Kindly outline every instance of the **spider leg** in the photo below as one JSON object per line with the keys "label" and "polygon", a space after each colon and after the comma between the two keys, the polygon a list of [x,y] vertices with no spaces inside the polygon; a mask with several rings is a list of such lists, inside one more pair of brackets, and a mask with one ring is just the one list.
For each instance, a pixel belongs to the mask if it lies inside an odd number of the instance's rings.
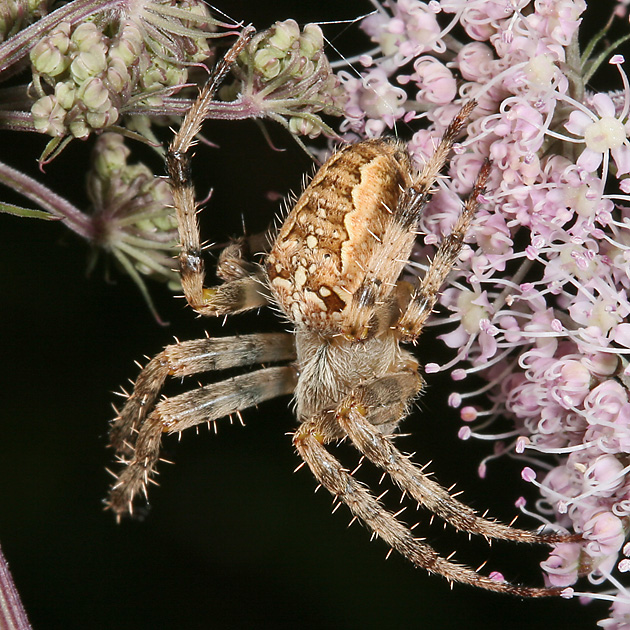
{"label": "spider leg", "polygon": [[133,440],[137,427],[143,424],[147,416],[153,409],[158,396],[168,376],[179,378],[205,372],[275,361],[291,360],[295,358],[294,337],[287,333],[261,333],[253,335],[203,339],[180,342],[167,346],[142,369],[134,385],[134,389],[117,418],[113,421],[110,431],[110,444],[118,453],[127,454],[133,450]]}
{"label": "spider leg", "polygon": [[[416,237],[415,229],[420,215],[433,192],[433,186],[446,162],[450,151],[457,137],[465,125],[477,102],[471,100],[465,104],[447,128],[437,148],[420,173],[412,180],[405,183],[395,208],[388,208],[389,220],[386,228],[381,236],[373,236],[378,242],[378,247],[371,248],[371,256],[361,263],[367,271],[361,284],[353,294],[352,301],[342,324],[343,333],[350,339],[363,339],[374,335],[391,326],[392,313],[390,295],[402,270],[409,259]],[[405,159],[409,160],[405,152]]]}
{"label": "spider leg", "polygon": [[197,206],[194,187],[191,177],[191,156],[189,152],[195,137],[200,131],[215,93],[228,71],[253,35],[255,29],[247,27],[233,46],[217,64],[198,98],[188,112],[179,130],[175,135],[167,151],[166,160],[177,218],[180,243],[179,266],[184,294],[192,308],[203,315],[219,315],[237,312],[266,305],[268,298],[261,269],[251,278],[240,278],[220,286],[208,289],[204,288],[205,273],[197,217]]}
{"label": "spider leg", "polygon": [[133,454],[130,459],[120,458],[125,466],[110,490],[106,506],[115,512],[118,518],[133,511],[133,499],[140,491],[146,495],[146,485],[155,473],[155,467],[159,459],[162,434],[179,432],[196,425],[228,416],[272,398],[293,392],[296,380],[295,369],[291,366],[281,366],[262,369],[199,388],[161,401],[138,428]]}
{"label": "spider leg", "polygon": [[398,322],[397,327],[400,332],[402,341],[414,342],[420,334],[437,301],[439,291],[456,262],[461,252],[464,243],[464,239],[469,229],[479,205],[479,198],[483,193],[490,171],[490,164],[487,160],[483,166],[462,211],[451,232],[443,238],[433,259],[425,275],[419,282],[412,294],[408,306]]}
{"label": "spider leg", "polygon": [[229,281],[243,278],[260,273],[260,268],[250,260],[251,253],[266,253],[269,246],[268,232],[258,234],[238,237],[230,240],[228,244],[221,247],[221,251],[218,257],[216,275],[224,281]]}
{"label": "spider leg", "polygon": [[[287,333],[262,334],[193,340],[169,345],[148,363],[138,376],[132,392],[110,430],[110,442],[123,462],[134,461],[139,452],[154,451],[151,467],[156,463],[159,452],[159,436],[163,430],[169,431],[169,427],[148,421],[149,416],[157,410],[155,402],[168,376],[181,378],[195,374],[266,362],[291,360],[295,359],[294,337]],[[110,504],[118,514],[129,509],[129,504],[139,487],[143,487],[146,480],[142,466],[133,472],[127,472],[116,482]],[[243,382],[233,380],[206,387],[216,396],[224,395],[224,408],[214,405],[220,418],[248,405],[246,397],[241,396],[241,404],[234,409],[229,402]],[[270,387],[270,396],[279,395],[276,388]],[[199,421],[211,420],[207,412]],[[142,473],[142,481],[138,486],[138,473]],[[157,406],[167,408],[165,400]],[[141,434],[145,443],[138,446]],[[153,441],[147,439],[147,431]],[[176,397],[181,403],[182,397]]]}
{"label": "spider leg", "polygon": [[[193,309],[202,315],[230,315],[268,305],[270,301],[270,295],[262,270],[258,268],[255,275],[236,279],[214,287],[202,288],[201,295],[201,302],[192,300],[191,296],[187,296],[187,300]],[[182,287],[184,281],[182,276]]]}
{"label": "spider leg", "polygon": [[442,557],[431,547],[414,536],[412,532],[390,512],[369,492],[367,488],[344,469],[339,461],[330,454],[323,445],[326,435],[316,421],[308,420],[299,427],[294,436],[294,443],[299,454],[309,467],[320,484],[349,507],[353,515],[363,521],[367,527],[417,567],[423,567],[429,572],[441,575],[451,582],[459,582],[497,592],[502,592],[524,597],[537,597],[556,596],[561,594],[562,588],[539,588],[527,587],[491,579],[465,566],[456,564]]}
{"label": "spider leg", "polygon": [[[384,434],[377,425],[395,422],[400,409],[400,399],[396,397],[396,391],[404,391],[411,376],[407,371],[373,379],[357,387],[338,407],[336,417],[337,421],[355,446],[367,459],[387,473],[398,486],[420,504],[461,531],[484,536],[488,539],[498,539],[529,543],[556,543],[576,540],[575,536],[556,534],[541,534],[512,527],[480,516],[468,506],[451,496],[447,490],[434,481],[395,447],[391,439]],[[392,383],[397,380],[402,384],[397,386]],[[390,392],[390,399],[383,394]]]}

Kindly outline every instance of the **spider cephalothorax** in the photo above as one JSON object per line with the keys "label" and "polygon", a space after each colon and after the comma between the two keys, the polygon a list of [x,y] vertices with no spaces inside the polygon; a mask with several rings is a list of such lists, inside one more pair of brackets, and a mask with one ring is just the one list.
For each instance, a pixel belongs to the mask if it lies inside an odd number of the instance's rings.
{"label": "spider cephalothorax", "polygon": [[[127,402],[112,427],[111,440],[125,466],[112,487],[108,505],[118,516],[131,511],[135,495],[144,491],[158,461],[162,432],[172,433],[231,414],[282,394],[293,394],[299,424],[294,436],[295,448],[321,484],[348,506],[352,514],[411,562],[454,581],[525,596],[558,595],[559,589],[531,588],[495,580],[443,558],[398,520],[324,446],[329,442],[347,437],[366,459],[382,469],[408,496],[458,529],[491,538],[533,543],[550,543],[568,539],[560,534],[537,534],[485,519],[457,500],[395,448],[390,437],[424,386],[414,355],[401,344],[415,342],[436,302],[438,293],[460,253],[490,169],[486,163],[451,233],[443,239],[424,277],[414,284],[400,280],[415,242],[417,222],[456,137],[460,134],[475,103],[465,103],[422,171],[414,171],[405,144],[391,140],[370,140],[342,148],[321,167],[284,221],[261,266],[240,259],[237,245],[220,258],[222,284],[206,290],[188,152],[204,118],[204,108],[244,42],[242,38],[221,62],[171,144],[167,158],[181,237],[180,268],[184,293],[189,304],[202,315],[227,315],[269,304],[279,309],[292,324],[293,332],[203,339],[169,345],[143,369]],[[275,364],[156,402],[166,378],[263,363]]]}

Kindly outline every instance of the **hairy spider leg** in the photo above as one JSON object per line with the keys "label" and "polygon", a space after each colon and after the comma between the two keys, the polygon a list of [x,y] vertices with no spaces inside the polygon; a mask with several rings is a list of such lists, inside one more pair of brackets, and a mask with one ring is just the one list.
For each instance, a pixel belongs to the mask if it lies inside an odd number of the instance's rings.
{"label": "hairy spider leg", "polygon": [[524,597],[538,597],[557,596],[562,593],[562,588],[544,588],[528,587],[492,579],[465,566],[454,563],[442,557],[431,547],[413,535],[412,531],[401,522],[374,497],[365,486],[345,470],[340,462],[327,451],[323,444],[324,438],[317,421],[308,420],[299,427],[294,436],[294,443],[300,455],[310,468],[317,481],[333,495],[349,507],[352,514],[366,524],[370,530],[417,567],[421,567],[432,573],[441,575],[451,582],[460,582],[492,591],[501,592]]}
{"label": "hairy spider leg", "polygon": [[131,511],[134,497],[141,491],[146,494],[146,485],[158,461],[162,434],[177,432],[198,424],[224,417],[280,395],[293,393],[296,378],[294,368],[289,366],[272,367],[235,377],[166,399],[156,404],[156,400],[168,377],[181,378],[195,374],[269,362],[291,361],[295,358],[294,337],[287,333],[261,333],[252,335],[202,339],[183,342],[168,346],[148,363],[138,377],[133,391],[111,428],[110,441],[124,467],[111,489],[107,504],[118,516]]}

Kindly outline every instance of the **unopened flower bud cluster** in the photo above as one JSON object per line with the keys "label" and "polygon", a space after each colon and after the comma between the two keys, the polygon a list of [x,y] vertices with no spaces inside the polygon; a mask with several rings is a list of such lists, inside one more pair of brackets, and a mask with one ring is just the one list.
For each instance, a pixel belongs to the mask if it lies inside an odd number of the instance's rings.
{"label": "unopened flower bud cluster", "polygon": [[314,138],[324,131],[333,135],[318,114],[339,115],[346,100],[346,95],[332,71],[324,51],[324,40],[320,27],[314,24],[307,24],[302,31],[294,19],[277,23],[268,30],[255,36],[240,57],[235,72],[240,81],[222,91],[223,98],[229,99],[237,89],[245,99],[250,98],[271,118],[286,126],[294,134]]}
{"label": "unopened flower bud cluster", "polygon": [[[166,179],[155,177],[146,164],[128,164],[130,151],[120,134],[104,133],[98,138],[93,152],[92,167],[88,174],[87,183],[88,195],[93,205],[94,245],[112,253],[123,266],[131,265],[139,273],[154,279],[168,282],[174,287],[178,287],[178,275],[173,269],[173,255],[177,241],[177,224],[174,216],[172,195]],[[137,275],[131,274],[138,282]]]}
{"label": "unopened flower bud cluster", "polygon": [[[141,19],[103,24],[96,19],[75,25],[63,22],[39,41],[30,53],[33,76],[32,90],[36,99],[31,110],[35,127],[38,131],[57,137],[70,135],[76,138],[86,138],[92,131],[100,131],[118,123],[127,109],[144,105],[159,106],[169,91],[185,83],[188,75],[185,63],[205,61],[210,52],[204,33],[185,30],[186,35],[169,34],[171,38],[156,41],[150,38]],[[210,22],[205,5],[196,3],[185,8],[191,12]],[[155,10],[159,9],[159,3],[155,3]]]}

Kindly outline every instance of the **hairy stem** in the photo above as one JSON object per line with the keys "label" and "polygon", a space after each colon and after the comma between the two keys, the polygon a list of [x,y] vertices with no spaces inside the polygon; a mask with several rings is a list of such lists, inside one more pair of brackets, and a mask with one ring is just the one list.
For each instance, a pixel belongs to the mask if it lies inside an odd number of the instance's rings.
{"label": "hairy stem", "polygon": [[0,627],[4,630],[31,630],[31,626],[9,570],[8,565],[0,547]]}
{"label": "hairy stem", "polygon": [[18,192],[33,201],[56,217],[63,219],[66,226],[74,232],[91,242],[94,237],[94,231],[92,219],[65,199],[34,179],[0,161],[0,182]]}

